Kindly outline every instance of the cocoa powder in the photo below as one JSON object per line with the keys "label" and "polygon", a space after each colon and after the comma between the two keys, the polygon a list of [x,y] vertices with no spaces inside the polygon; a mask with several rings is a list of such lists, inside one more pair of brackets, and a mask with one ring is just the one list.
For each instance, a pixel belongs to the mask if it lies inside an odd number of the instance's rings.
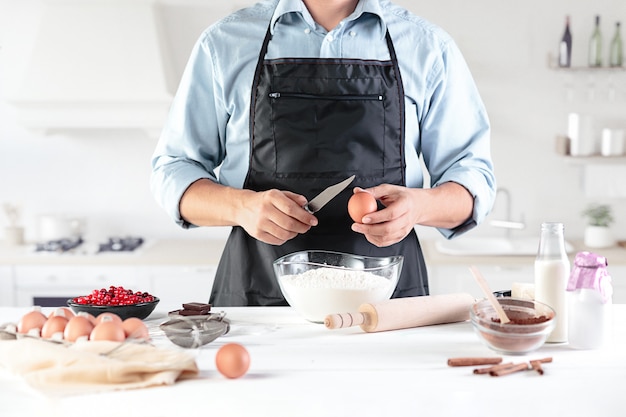
{"label": "cocoa powder", "polygon": [[536,348],[541,344],[545,337],[544,335],[536,334],[537,329],[531,325],[542,323],[549,321],[550,317],[543,315],[538,316],[530,315],[524,312],[517,312],[509,311],[507,314],[510,321],[507,325],[503,326],[500,322],[499,318],[490,318],[491,325],[488,327],[499,333],[494,333],[484,330],[480,331],[483,337],[494,347],[499,350],[509,352],[522,352]]}
{"label": "cocoa powder", "polygon": [[[510,322],[507,324],[520,325],[527,325],[543,323],[549,320],[549,318],[543,315],[542,316],[522,318],[523,317],[515,318],[510,318]],[[502,321],[496,317],[490,320],[494,323],[499,323]]]}

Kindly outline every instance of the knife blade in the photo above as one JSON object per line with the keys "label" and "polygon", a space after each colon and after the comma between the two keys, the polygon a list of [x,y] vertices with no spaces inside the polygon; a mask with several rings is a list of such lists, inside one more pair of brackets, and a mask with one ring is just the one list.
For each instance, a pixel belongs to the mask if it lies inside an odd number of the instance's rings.
{"label": "knife blade", "polygon": [[328,187],[306,204],[303,208],[310,213],[314,213],[318,211],[348,186],[354,179],[356,175],[353,175],[345,180],[344,180],[337,184]]}

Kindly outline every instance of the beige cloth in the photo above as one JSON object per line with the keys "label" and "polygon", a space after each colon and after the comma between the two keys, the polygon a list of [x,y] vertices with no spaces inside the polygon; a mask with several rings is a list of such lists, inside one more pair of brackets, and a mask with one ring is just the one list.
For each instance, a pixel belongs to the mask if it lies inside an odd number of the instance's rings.
{"label": "beige cloth", "polygon": [[170,385],[183,378],[189,378],[197,375],[199,371],[194,358],[182,350],[158,348],[148,344],[127,343],[113,351],[120,342],[96,341],[84,342],[66,346],[30,338],[23,338],[18,340],[0,341],[0,366],[23,377],[31,386],[49,395],[60,396],[82,394],[104,391],[141,388],[159,385]]}

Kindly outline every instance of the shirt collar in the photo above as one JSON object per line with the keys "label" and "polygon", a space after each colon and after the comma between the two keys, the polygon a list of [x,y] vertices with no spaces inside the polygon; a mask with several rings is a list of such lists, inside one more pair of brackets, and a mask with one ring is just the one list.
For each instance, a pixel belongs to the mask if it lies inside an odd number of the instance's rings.
{"label": "shirt collar", "polygon": [[[300,13],[305,21],[312,27],[316,25],[312,17],[306,8],[302,0],[279,0],[270,23],[271,32],[273,33],[275,24],[280,17],[289,13]],[[379,17],[382,34],[383,38],[387,30],[379,0],[360,0],[356,7],[355,11],[351,15],[346,18],[346,21],[350,21],[358,19],[362,14],[367,13],[373,14]]]}

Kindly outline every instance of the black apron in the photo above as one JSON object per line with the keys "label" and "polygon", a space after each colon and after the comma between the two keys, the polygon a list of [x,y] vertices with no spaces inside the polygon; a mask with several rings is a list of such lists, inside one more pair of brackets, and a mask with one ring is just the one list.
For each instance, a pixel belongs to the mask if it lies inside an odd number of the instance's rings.
{"label": "black apron", "polygon": [[315,214],[319,221],[317,226],[279,246],[266,244],[251,237],[242,227],[233,227],[227,242],[217,270],[210,303],[217,306],[255,306],[286,305],[273,271],[272,261],[286,254],[304,250],[328,250],[367,256],[404,255],[401,277],[392,297],[428,295],[427,272],[417,235],[414,230],[402,241],[389,247],[379,248],[368,242],[363,235],[351,230],[352,221],[347,212],[347,202],[354,186],[366,188],[384,183],[405,185],[404,132],[404,93],[396,56],[389,32],[386,36],[391,61],[345,59],[291,58],[266,60],[265,56],[271,36],[268,29],[260,54],[253,82],[250,115],[250,134],[251,140],[250,165],[243,188],[259,191],[271,189],[289,190],[311,199],[325,188],[352,175],[357,176],[351,185]]}

